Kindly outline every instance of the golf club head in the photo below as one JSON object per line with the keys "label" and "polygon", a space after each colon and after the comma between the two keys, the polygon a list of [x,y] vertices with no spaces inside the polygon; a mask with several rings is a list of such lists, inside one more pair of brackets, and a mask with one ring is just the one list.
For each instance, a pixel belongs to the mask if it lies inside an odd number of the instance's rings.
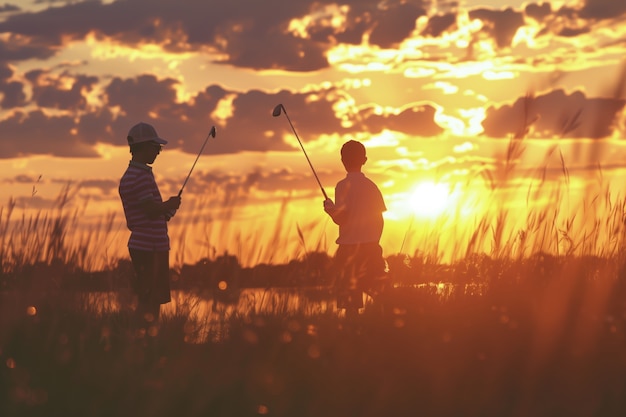
{"label": "golf club head", "polygon": [[216,134],[216,130],[215,126],[212,126],[211,131],[210,129],[209,135],[214,138],[215,138]]}
{"label": "golf club head", "polygon": [[282,110],[283,112],[284,108],[282,104],[279,104],[274,108],[272,113],[273,117],[277,117],[280,116]]}

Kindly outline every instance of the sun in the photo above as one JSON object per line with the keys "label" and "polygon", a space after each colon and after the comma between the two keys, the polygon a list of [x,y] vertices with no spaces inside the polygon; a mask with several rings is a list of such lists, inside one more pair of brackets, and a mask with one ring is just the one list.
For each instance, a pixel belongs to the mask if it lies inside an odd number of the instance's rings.
{"label": "sun", "polygon": [[441,182],[427,181],[423,181],[416,184],[408,196],[408,203],[410,211],[417,217],[430,218],[436,218],[454,206],[455,195],[451,190],[449,184]]}

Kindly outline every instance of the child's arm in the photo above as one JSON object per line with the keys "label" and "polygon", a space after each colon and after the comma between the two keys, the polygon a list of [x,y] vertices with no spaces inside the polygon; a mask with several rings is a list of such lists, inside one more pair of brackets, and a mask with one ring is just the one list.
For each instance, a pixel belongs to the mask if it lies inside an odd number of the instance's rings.
{"label": "child's arm", "polygon": [[326,199],[324,202],[324,210],[331,218],[335,224],[339,225],[343,223],[346,217],[346,211],[341,207],[336,206],[331,199]]}
{"label": "child's arm", "polygon": [[182,199],[178,196],[172,196],[167,200],[162,202],[158,202],[151,198],[145,198],[140,200],[140,203],[144,212],[147,217],[152,219],[161,216],[165,215],[168,221],[172,217],[175,212],[179,207]]}

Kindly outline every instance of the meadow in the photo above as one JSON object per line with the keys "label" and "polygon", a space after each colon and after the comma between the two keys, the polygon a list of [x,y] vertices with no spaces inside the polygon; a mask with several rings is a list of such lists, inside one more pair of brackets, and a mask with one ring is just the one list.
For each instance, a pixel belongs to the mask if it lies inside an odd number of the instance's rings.
{"label": "meadow", "polygon": [[[319,242],[308,246],[314,249],[292,253],[290,262],[260,262],[249,266],[236,255],[214,253],[190,264],[180,252],[173,253],[172,287],[181,296],[148,331],[135,331],[132,322],[133,301],[128,286],[129,262],[103,253],[115,238],[111,216],[80,235],[71,233],[84,208],[68,209],[69,189],[60,195],[56,209],[18,216],[11,201],[0,210],[1,267],[0,286],[0,416],[254,416],[550,416],[617,416],[626,414],[626,274],[623,269],[624,230],[623,225],[624,201],[605,190],[589,196],[591,203],[582,203],[586,217],[581,223],[577,214],[560,213],[554,204],[528,213],[521,228],[506,228],[519,214],[501,205],[477,221],[469,234],[458,234],[454,260],[442,261],[438,237],[427,236],[413,253],[388,254],[390,287],[374,299],[368,297],[362,315],[350,321],[334,308],[332,285],[332,258]],[[286,246],[280,221],[275,227],[274,248]],[[173,239],[183,243],[190,230],[177,231]],[[298,229],[300,240],[307,241],[302,230]]]}

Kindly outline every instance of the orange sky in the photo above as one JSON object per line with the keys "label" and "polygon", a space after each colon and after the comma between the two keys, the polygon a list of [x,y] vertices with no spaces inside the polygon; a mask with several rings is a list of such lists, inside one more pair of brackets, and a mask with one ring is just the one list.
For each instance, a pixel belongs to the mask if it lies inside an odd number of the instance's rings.
{"label": "orange sky", "polygon": [[[335,183],[345,175],[337,154],[341,144],[352,137],[367,144],[369,160],[364,170],[380,186],[389,208],[382,243],[386,254],[432,249],[442,256],[458,256],[473,231],[485,224],[485,211],[509,208],[515,214],[506,219],[512,237],[528,226],[528,208],[538,204],[559,207],[559,213],[576,213],[577,222],[602,205],[583,202],[609,190],[613,201],[621,199],[626,117],[626,4],[608,0],[539,2],[475,0],[453,3],[433,1],[257,2],[188,1],[183,8],[174,0],[136,0],[128,1],[51,2],[11,1],[0,7],[0,203],[14,198],[22,210],[49,210],[64,184],[71,182],[78,193],[72,203],[80,208],[84,198],[89,201],[81,216],[85,224],[98,223],[108,213],[116,213],[116,232],[106,244],[109,254],[124,254],[126,236],[116,184],[130,158],[124,137],[136,121],[151,122],[170,143],[153,166],[164,197],[178,192],[211,126],[217,126],[217,137],[207,145],[184,192],[182,210],[171,226],[179,256],[190,262],[214,249],[234,251],[249,262],[287,260],[319,246],[334,252],[335,226],[323,215],[321,194],[285,117],[272,118],[271,109],[280,102],[285,106],[327,192],[333,196]],[[507,159],[507,147],[514,136],[523,137],[520,150]],[[280,254],[269,250],[277,225],[281,226]],[[276,221],[281,203],[285,217]],[[296,224],[306,239],[301,243]]]}

